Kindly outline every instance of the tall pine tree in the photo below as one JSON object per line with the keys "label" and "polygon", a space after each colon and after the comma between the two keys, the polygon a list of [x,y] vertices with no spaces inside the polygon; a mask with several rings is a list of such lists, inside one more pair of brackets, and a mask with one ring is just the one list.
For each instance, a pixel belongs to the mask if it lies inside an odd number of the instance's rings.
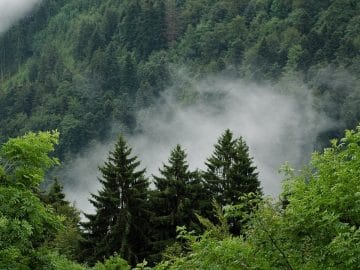
{"label": "tall pine tree", "polygon": [[128,147],[124,139],[120,136],[115,146],[115,150],[111,152],[104,166],[99,168],[102,174],[100,181],[102,188],[97,195],[93,194],[90,200],[96,210],[95,214],[86,214],[88,221],[81,224],[85,231],[81,249],[82,256],[84,260],[91,264],[109,257],[115,253],[127,260],[134,265],[143,259],[148,251],[148,224],[150,215],[148,209],[148,181],[144,176],[144,170],[137,170],[140,164],[136,156],[131,156],[131,148]]}
{"label": "tall pine tree", "polygon": [[258,179],[258,174],[256,171],[256,167],[252,165],[252,160],[249,156],[249,149],[242,137],[234,138],[232,133],[228,128],[219,139],[212,155],[206,162],[207,169],[204,174],[204,178],[211,196],[219,203],[223,206],[226,205],[235,204],[239,201],[239,197],[250,192],[257,193],[261,193],[260,183]]}
{"label": "tall pine tree", "polygon": [[198,195],[201,183],[197,173],[193,173],[189,171],[185,151],[178,144],[171,152],[168,162],[168,164],[164,164],[162,169],[159,169],[161,176],[154,176],[154,183],[156,188],[153,192],[151,198],[153,208],[155,213],[152,224],[153,230],[153,255],[149,261],[156,261],[160,259],[160,253],[168,246],[174,243],[177,235],[176,226],[185,226],[189,229],[196,229],[196,218],[195,213],[198,208]]}
{"label": "tall pine tree", "polygon": [[[206,162],[207,169],[204,173],[204,178],[209,196],[216,200],[221,206],[230,205],[235,205],[240,203],[241,198],[250,193],[261,194],[260,183],[258,179],[258,174],[256,171],[256,167],[252,165],[252,160],[249,156],[249,149],[242,137],[234,138],[233,135],[228,128],[219,139],[212,155]],[[231,233],[238,236],[241,232],[245,221],[240,217],[228,217],[229,228]],[[247,213],[251,212],[254,209],[243,209]],[[211,219],[212,219],[212,215],[206,215]]]}

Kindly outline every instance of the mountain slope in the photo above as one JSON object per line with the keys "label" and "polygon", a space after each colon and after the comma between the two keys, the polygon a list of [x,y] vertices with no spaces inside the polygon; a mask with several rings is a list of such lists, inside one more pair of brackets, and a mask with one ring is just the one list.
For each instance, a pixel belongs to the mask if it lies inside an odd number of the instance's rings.
{"label": "mountain slope", "polygon": [[360,119],[360,89],[359,85],[360,57],[360,2],[353,0],[327,0],[323,1],[307,0],[178,0],[124,1],[106,0],[44,0],[41,6],[0,38],[0,127],[0,142],[29,130],[40,130],[59,129],[62,135],[57,153],[63,159],[66,153],[77,153],[92,140],[104,140],[120,130],[131,132],[136,125],[136,111],[153,103],[161,92],[172,83],[173,65],[185,66],[195,78],[224,72],[230,76],[241,77],[257,81],[270,81],[275,83],[290,74],[302,75],[307,85],[324,101],[316,106],[339,124],[336,131],[355,126]]}

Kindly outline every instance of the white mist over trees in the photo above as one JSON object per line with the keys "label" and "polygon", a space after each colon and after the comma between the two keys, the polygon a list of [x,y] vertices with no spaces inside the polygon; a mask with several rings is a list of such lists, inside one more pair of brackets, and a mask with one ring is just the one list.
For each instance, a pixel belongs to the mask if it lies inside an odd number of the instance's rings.
{"label": "white mist over trees", "polygon": [[15,23],[30,12],[34,7],[42,1],[43,0],[0,0],[0,35],[6,31]]}
{"label": "white mist over trees", "polygon": [[[360,0],[82,0],[0,1],[0,269],[73,270],[129,269],[139,263],[135,269],[172,270],[190,269],[333,270],[358,270],[360,263],[360,127],[351,131],[360,121]],[[62,168],[46,170],[60,160]],[[114,148],[114,144],[119,134],[124,136]],[[137,164],[141,161],[140,170],[132,173]],[[132,147],[133,158],[126,157]],[[76,205],[84,215],[83,221]]]}
{"label": "white mist over trees", "polygon": [[[314,149],[317,136],[333,124],[325,117],[314,110],[314,99],[301,82],[292,82],[290,86],[284,83],[274,86],[268,86],[236,80],[229,80],[220,76],[208,78],[197,82],[189,82],[187,77],[181,74],[181,82],[177,82],[173,88],[167,90],[153,107],[138,112],[138,126],[135,135],[128,136],[127,140],[142,163],[147,168],[146,175],[157,174],[158,169],[167,158],[171,150],[179,143],[183,146],[187,153],[190,169],[205,169],[205,161],[211,154],[218,137],[228,128],[233,131],[236,137],[242,136],[248,145],[250,154],[254,159],[265,194],[277,195],[280,191],[281,185],[281,176],[277,171],[286,161],[298,168],[305,163]],[[76,202],[78,207],[86,211],[92,210],[86,198],[89,192],[94,192],[98,189],[97,172],[97,167],[102,164],[108,152],[112,147],[113,141],[103,144],[97,143],[64,167],[63,174],[63,179],[70,179],[66,191],[69,199]],[[194,94],[186,101],[179,101],[187,92],[178,85],[183,85],[186,80]],[[118,123],[113,123],[113,129],[120,130]],[[284,89],[290,87],[292,90],[283,95]]]}

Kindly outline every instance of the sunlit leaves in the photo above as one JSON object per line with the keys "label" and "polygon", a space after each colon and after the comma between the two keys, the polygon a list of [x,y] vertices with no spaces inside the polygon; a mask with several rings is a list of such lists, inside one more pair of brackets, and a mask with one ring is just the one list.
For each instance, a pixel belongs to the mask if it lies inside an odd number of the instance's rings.
{"label": "sunlit leaves", "polygon": [[54,151],[54,146],[58,143],[59,133],[55,131],[51,132],[45,132],[33,133],[31,132],[21,137],[9,139],[0,149],[0,161],[8,176],[9,184],[18,186],[21,185],[27,188],[36,188],[43,179],[46,170],[59,163],[57,158],[51,157],[48,155]]}
{"label": "sunlit leaves", "polygon": [[47,155],[54,150],[54,145],[57,143],[59,134],[56,132],[40,132],[38,133],[29,133],[21,137],[11,139],[0,148],[1,162],[0,179],[1,177],[0,188],[0,268],[9,267],[5,269],[29,269],[33,261],[42,260],[37,253],[47,238],[55,234],[61,227],[60,221],[50,208],[45,207],[38,197],[33,192],[43,179],[46,170],[52,166],[58,163],[57,159]]}

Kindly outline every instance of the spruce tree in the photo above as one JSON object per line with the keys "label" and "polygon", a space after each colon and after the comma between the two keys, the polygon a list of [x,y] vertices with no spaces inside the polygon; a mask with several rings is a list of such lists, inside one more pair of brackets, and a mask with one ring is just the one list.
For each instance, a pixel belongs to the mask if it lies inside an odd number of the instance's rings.
{"label": "spruce tree", "polygon": [[260,183],[258,179],[258,174],[256,171],[256,167],[252,165],[252,160],[249,155],[249,149],[242,137],[234,138],[230,130],[228,128],[218,140],[213,153],[206,163],[207,169],[204,175],[208,190],[213,198],[222,206],[238,203],[241,195],[247,194],[251,192],[256,193],[261,193]]}
{"label": "spruce tree", "polygon": [[161,176],[153,176],[156,189],[152,194],[152,204],[155,214],[152,222],[153,232],[153,255],[149,261],[156,261],[160,259],[160,253],[168,246],[174,243],[177,235],[176,230],[177,226],[186,226],[188,230],[196,227],[195,223],[196,219],[195,212],[198,208],[197,196],[199,191],[200,179],[196,173],[189,172],[185,151],[178,144],[171,152],[168,163],[163,165],[163,168],[159,170]]}
{"label": "spruce tree", "polygon": [[[222,206],[229,205],[235,205],[241,203],[241,198],[250,193],[261,194],[260,183],[258,179],[258,174],[256,171],[256,167],[252,165],[252,160],[249,156],[249,149],[242,137],[234,138],[233,135],[228,128],[218,140],[213,154],[206,162],[207,169],[204,173],[204,178],[209,196]],[[228,217],[229,228],[231,233],[235,235],[239,235],[246,221],[239,217],[233,216],[235,217]],[[247,213],[251,212],[254,209],[243,209]],[[206,216],[213,220],[212,215],[209,215],[207,210]]]}
{"label": "spruce tree", "polygon": [[70,204],[70,202],[65,199],[65,194],[63,190],[63,187],[56,177],[53,183],[50,188],[47,194],[41,195],[42,200],[49,205],[51,205],[55,212],[57,214],[63,217],[63,223],[64,227],[58,232],[54,239],[49,240],[48,243],[49,246],[58,250],[61,254],[65,255],[69,259],[76,259],[76,253],[79,247],[79,243],[81,239],[81,234],[79,226],[80,218],[80,212],[74,207],[76,206]]}
{"label": "spruce tree", "polygon": [[58,179],[59,178],[55,178],[53,183],[50,188],[48,194],[44,196],[44,198],[45,202],[52,205],[55,209],[55,210],[60,206],[65,205],[69,205],[69,202],[65,200],[65,195],[63,191],[63,187],[60,183]]}
{"label": "spruce tree", "polygon": [[60,215],[66,218],[65,219],[65,220],[70,222],[77,226],[80,221],[80,213],[76,208],[76,207],[66,200],[64,191],[63,190],[63,185],[59,182],[58,178],[55,178],[53,184],[51,185],[47,194],[42,194],[40,198],[45,203],[51,205],[55,212]]}
{"label": "spruce tree", "polygon": [[148,209],[148,182],[144,175],[145,170],[138,170],[140,163],[135,156],[131,156],[131,148],[128,147],[124,139],[120,136],[115,146],[115,150],[109,154],[108,159],[100,169],[102,176],[99,180],[103,188],[96,195],[92,193],[90,201],[95,208],[95,214],[86,214],[87,222],[82,223],[84,230],[84,241],[82,242],[81,251],[83,259],[91,264],[109,257],[116,253],[123,258],[127,260],[133,265],[142,260],[148,251],[148,242],[147,238],[148,230],[148,224],[150,216]]}

